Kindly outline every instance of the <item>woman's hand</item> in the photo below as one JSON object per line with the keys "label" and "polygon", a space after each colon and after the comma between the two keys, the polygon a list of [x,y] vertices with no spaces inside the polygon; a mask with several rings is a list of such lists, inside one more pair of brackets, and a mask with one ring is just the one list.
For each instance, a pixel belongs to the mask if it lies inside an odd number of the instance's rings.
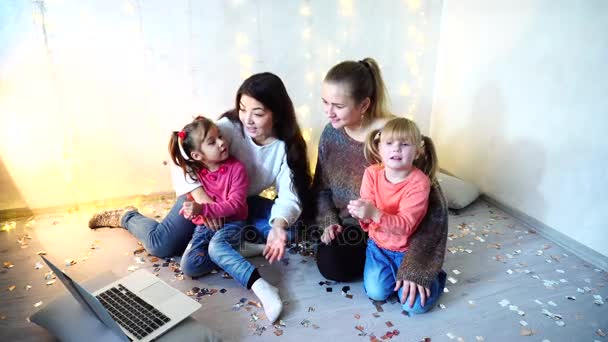
{"label": "woman's hand", "polygon": [[222,228],[223,226],[223,219],[221,218],[204,218],[204,223],[206,227],[215,232]]}
{"label": "woman's hand", "polygon": [[[288,223],[280,219],[276,219],[267,238],[267,242],[263,252],[264,256],[270,264],[281,259],[285,252],[285,248],[287,240],[287,233],[285,229]],[[275,223],[276,221],[280,221],[280,223]]]}
{"label": "woman's hand", "polygon": [[371,220],[375,222],[379,222],[380,220],[381,213],[374,205],[371,201],[360,199],[355,200],[351,200],[347,206],[349,213],[355,218],[361,220]]}
{"label": "woman's hand", "polygon": [[326,244],[330,244],[343,230],[342,226],[338,224],[334,224],[325,228],[321,237],[321,241]]}
{"label": "woman's hand", "polygon": [[284,255],[287,238],[287,234],[284,228],[280,227],[273,227],[270,232],[268,236],[266,245],[263,252],[264,256],[270,264],[281,259]]}
{"label": "woman's hand", "polygon": [[412,308],[415,302],[417,291],[420,295],[420,303],[423,308],[426,303],[426,299],[429,298],[431,293],[429,288],[426,288],[413,282],[405,280],[397,280],[396,285],[393,291],[398,291],[399,288],[403,287],[403,291],[402,296],[401,303],[405,304],[407,298],[409,298],[409,307]]}

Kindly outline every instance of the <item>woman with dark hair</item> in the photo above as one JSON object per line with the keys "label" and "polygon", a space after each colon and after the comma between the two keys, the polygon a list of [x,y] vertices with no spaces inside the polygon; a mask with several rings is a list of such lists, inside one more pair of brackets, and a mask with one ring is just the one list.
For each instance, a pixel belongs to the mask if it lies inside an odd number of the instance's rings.
{"label": "woman with dark hair", "polygon": [[258,196],[259,191],[249,193],[255,196],[248,198],[249,210],[248,221],[252,224],[246,238],[255,241],[267,240],[263,255],[271,262],[281,259],[284,253],[286,242],[294,239],[296,234],[296,222],[301,215],[303,210],[311,207],[310,185],[312,181],[305,143],[298,125],[293,104],[281,79],[274,74],[266,72],[254,75],[245,80],[237,92],[234,109],[224,113],[218,123],[224,134],[232,141],[231,151],[248,166],[248,173],[252,183],[259,182],[258,187],[262,190],[274,184],[278,195],[274,201]]}
{"label": "woman with dark hair", "polygon": [[[235,108],[224,113],[216,123],[223,137],[230,145],[230,154],[244,164],[249,178],[248,197],[248,222],[250,230],[257,242],[267,240],[265,245],[248,245],[262,247],[258,249],[270,263],[280,260],[284,254],[287,241],[295,238],[295,231],[304,208],[310,207],[310,186],[312,179],[304,140],[297,122],[292,102],[282,81],[278,76],[267,72],[253,75],[243,82],[236,94]],[[124,227],[140,240],[149,253],[161,257],[180,255],[184,251],[194,232],[195,224],[178,213],[183,209],[190,216],[197,216],[204,204],[215,202],[215,198],[209,196],[199,181],[185,175],[181,168],[174,166],[172,170],[173,183],[177,198],[173,208],[161,222],[141,215],[134,207],[102,212],[94,215],[89,222],[89,227]],[[261,278],[256,268],[249,278],[247,289],[252,288],[264,305],[268,318],[273,320],[279,316],[282,306],[277,288],[267,283],[255,281]],[[258,195],[271,186],[275,186],[278,197],[274,200],[265,199]],[[221,229],[223,223],[221,219],[205,218],[205,225],[213,230]],[[241,250],[242,255],[252,255],[251,250]],[[264,284],[263,288],[255,288],[256,284]]]}

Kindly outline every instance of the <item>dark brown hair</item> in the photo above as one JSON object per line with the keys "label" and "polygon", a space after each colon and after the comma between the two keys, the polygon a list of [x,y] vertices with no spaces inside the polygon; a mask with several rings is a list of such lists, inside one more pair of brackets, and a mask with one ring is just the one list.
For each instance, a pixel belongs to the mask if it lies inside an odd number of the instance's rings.
{"label": "dark brown hair", "polygon": [[241,97],[245,95],[249,96],[260,102],[272,112],[273,136],[285,143],[287,163],[292,172],[292,180],[303,211],[302,215],[306,217],[311,214],[308,210],[312,207],[312,199],[310,188],[312,180],[306,145],[296,118],[295,110],[293,104],[281,79],[272,73],[266,72],[253,75],[246,79],[238,89],[235,100],[235,108],[221,115],[240,125],[242,134],[245,135],[238,113]]}

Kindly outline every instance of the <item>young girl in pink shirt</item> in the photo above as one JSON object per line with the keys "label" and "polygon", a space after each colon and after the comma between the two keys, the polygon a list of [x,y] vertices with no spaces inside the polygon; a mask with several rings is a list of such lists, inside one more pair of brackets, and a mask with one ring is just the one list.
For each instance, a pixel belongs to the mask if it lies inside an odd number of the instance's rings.
{"label": "young girl in pink shirt", "polygon": [[385,300],[395,291],[399,290],[398,295],[403,303],[409,298],[409,305],[404,303],[403,310],[412,313],[422,313],[431,309],[443,291],[446,275],[442,270],[429,288],[406,281],[397,281],[397,272],[408,249],[410,236],[415,232],[427,211],[429,194],[437,165],[436,153],[431,138],[422,136],[414,121],[404,118],[395,118],[386,123],[382,129],[371,132],[365,144],[365,156],[372,165],[365,170],[362,182],[359,199],[351,201],[348,206],[349,213],[360,222],[362,229],[369,233],[364,270],[364,287],[367,294],[371,299],[380,301]]}
{"label": "young girl in pink shirt", "polygon": [[[256,268],[237,251],[241,241],[241,235],[248,214],[247,193],[249,182],[245,166],[239,161],[229,155],[229,148],[218,128],[210,119],[200,116],[178,132],[173,132],[169,145],[170,154],[174,163],[183,169],[184,176],[200,183],[206,193],[214,202],[199,204],[190,200],[185,202],[180,214],[197,224],[194,233],[183,254],[180,265],[184,274],[193,277],[203,276],[213,270],[216,266],[222,268],[243,286],[253,290],[262,303],[269,321],[274,322],[282,310],[282,303],[277,289],[262,278]],[[207,224],[211,220],[222,220],[224,225]]]}

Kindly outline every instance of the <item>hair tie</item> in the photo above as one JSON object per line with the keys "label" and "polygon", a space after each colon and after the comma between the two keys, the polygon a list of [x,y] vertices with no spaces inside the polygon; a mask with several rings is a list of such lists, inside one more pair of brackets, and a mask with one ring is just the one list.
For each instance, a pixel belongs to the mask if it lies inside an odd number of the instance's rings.
{"label": "hair tie", "polygon": [[183,131],[180,131],[177,133],[178,137],[182,139],[182,140],[186,138],[187,135],[185,131],[181,130]]}

